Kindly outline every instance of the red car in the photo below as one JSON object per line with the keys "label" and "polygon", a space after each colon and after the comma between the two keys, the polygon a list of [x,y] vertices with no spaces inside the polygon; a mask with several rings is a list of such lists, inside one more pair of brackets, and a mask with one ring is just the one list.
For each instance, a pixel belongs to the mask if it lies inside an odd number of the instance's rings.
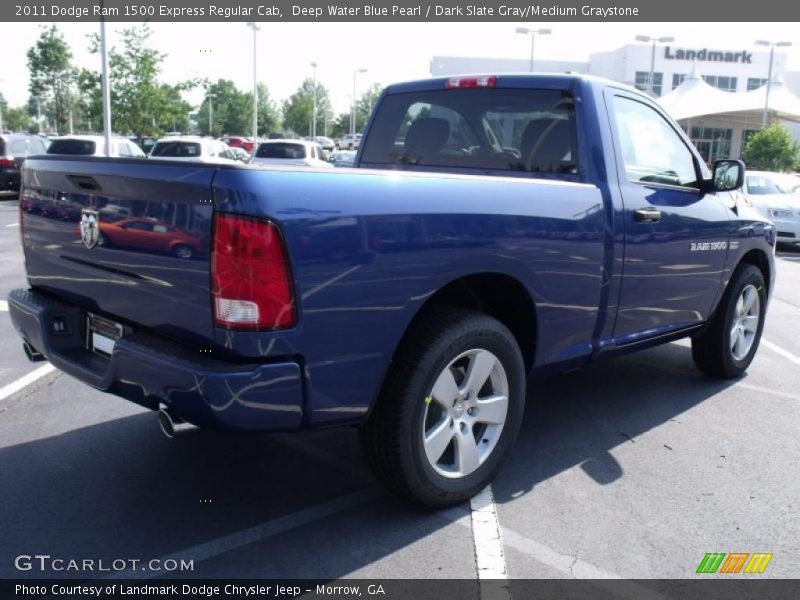
{"label": "red car", "polygon": [[232,148],[237,147],[242,148],[248,152],[252,152],[254,148],[254,143],[251,138],[248,138],[236,136],[231,136],[226,139],[227,145]]}
{"label": "red car", "polygon": [[114,245],[132,248],[139,248],[144,251],[169,253],[183,259],[189,259],[205,251],[202,239],[170,224],[155,220],[140,218],[127,218],[114,222],[100,222],[101,237],[99,242],[104,245]]}

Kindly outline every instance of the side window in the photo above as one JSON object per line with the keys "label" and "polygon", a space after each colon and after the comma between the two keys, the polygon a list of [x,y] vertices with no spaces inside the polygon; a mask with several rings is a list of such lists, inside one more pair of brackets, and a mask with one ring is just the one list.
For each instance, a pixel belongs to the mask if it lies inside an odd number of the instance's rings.
{"label": "side window", "polygon": [[121,142],[119,143],[118,144],[118,153],[120,157],[130,157],[131,155],[130,149],[127,143]]}
{"label": "side window", "polygon": [[619,96],[614,96],[614,106],[619,140],[627,178],[630,182],[643,183],[652,183],[690,187],[694,187],[698,179],[692,154],[679,136],[664,118],[656,111],[642,102]]}

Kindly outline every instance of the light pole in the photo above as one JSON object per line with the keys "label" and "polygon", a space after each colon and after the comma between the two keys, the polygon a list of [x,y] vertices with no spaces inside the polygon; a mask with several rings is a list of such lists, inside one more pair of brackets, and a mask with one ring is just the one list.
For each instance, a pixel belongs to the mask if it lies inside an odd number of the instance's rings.
{"label": "light pole", "polygon": [[207,92],[206,96],[208,100],[208,106],[209,128],[209,135],[213,136],[213,99],[217,97],[216,93]]}
{"label": "light pole", "polygon": [[525,35],[530,34],[531,36],[531,42],[530,65],[529,69],[532,73],[534,70],[534,48],[535,36],[536,34],[543,35],[547,35],[551,34],[551,29],[547,28],[539,29],[532,29],[521,27],[516,28],[516,33]]}
{"label": "light pole", "polygon": [[247,22],[247,26],[253,30],[253,141],[254,145],[257,144],[258,128],[257,117],[258,119],[258,107],[257,72],[257,54],[256,49],[257,37],[257,33],[261,28],[254,22]]}
{"label": "light pole", "polygon": [[101,19],[101,30],[100,39],[102,70],[103,122],[105,149],[105,153],[107,157],[111,157],[111,118],[110,95],[109,73],[106,37],[105,18]]}
{"label": "light pole", "polygon": [[[2,114],[2,104],[0,104],[0,133],[1,135],[4,131],[3,121]],[[3,82],[4,80],[5,79],[0,79],[0,82]]]}
{"label": "light pole", "polygon": [[316,76],[317,62],[310,62],[311,66],[313,70],[313,109],[312,116],[311,137],[313,141],[316,136],[317,107],[317,95]]}
{"label": "light pole", "polygon": [[674,37],[655,37],[640,35],[635,36],[635,40],[648,43],[652,42],[650,69],[648,79],[648,90],[651,96],[655,96],[654,89],[654,78],[655,56],[655,51],[656,43],[668,43],[674,41]]}
{"label": "light pole", "polygon": [[363,68],[353,70],[353,93],[351,107],[351,130],[353,147],[355,147],[356,119],[356,106],[357,102],[356,97],[356,78],[359,73],[366,73],[369,69]]}
{"label": "light pole", "polygon": [[772,76],[774,53],[774,47],[788,47],[792,45],[791,42],[772,42],[763,40],[759,40],[754,43],[757,45],[768,46],[770,50],[768,73],[766,92],[765,101],[765,105],[762,118],[762,128],[766,127],[768,121],[769,99],[772,81]]}

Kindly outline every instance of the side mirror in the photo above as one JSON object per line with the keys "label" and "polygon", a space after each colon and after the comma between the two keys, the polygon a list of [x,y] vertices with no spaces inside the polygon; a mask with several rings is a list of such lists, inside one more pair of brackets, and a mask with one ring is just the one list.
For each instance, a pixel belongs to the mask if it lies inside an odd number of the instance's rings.
{"label": "side mirror", "polygon": [[739,189],[744,185],[745,165],[741,160],[727,159],[714,161],[712,179],[709,183],[709,191],[718,192],[731,191]]}

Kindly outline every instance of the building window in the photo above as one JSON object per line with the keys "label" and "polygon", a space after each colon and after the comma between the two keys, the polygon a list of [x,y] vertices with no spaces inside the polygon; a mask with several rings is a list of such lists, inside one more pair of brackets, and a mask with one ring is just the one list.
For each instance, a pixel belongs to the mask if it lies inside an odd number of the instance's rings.
{"label": "building window", "polygon": [[678,86],[682,84],[686,77],[686,74],[682,74],[674,73],[672,79],[672,89],[674,89],[678,87]]}
{"label": "building window", "polygon": [[692,127],[690,137],[704,160],[709,164],[718,159],[725,159],[731,157],[732,129],[727,129],[704,127]]}
{"label": "building window", "polygon": [[767,80],[766,78],[748,78],[747,83],[747,91],[751,91],[759,88],[766,84]]}
{"label": "building window", "polygon": [[[640,90],[645,91],[650,91],[649,80],[650,72],[637,71],[635,75],[635,87]],[[662,91],[662,87],[663,73],[653,73],[653,94],[656,96],[660,96]]]}
{"label": "building window", "polygon": [[735,92],[737,88],[737,78],[728,76],[708,76],[704,75],[703,77],[704,81],[710,85],[722,90],[725,91]]}

